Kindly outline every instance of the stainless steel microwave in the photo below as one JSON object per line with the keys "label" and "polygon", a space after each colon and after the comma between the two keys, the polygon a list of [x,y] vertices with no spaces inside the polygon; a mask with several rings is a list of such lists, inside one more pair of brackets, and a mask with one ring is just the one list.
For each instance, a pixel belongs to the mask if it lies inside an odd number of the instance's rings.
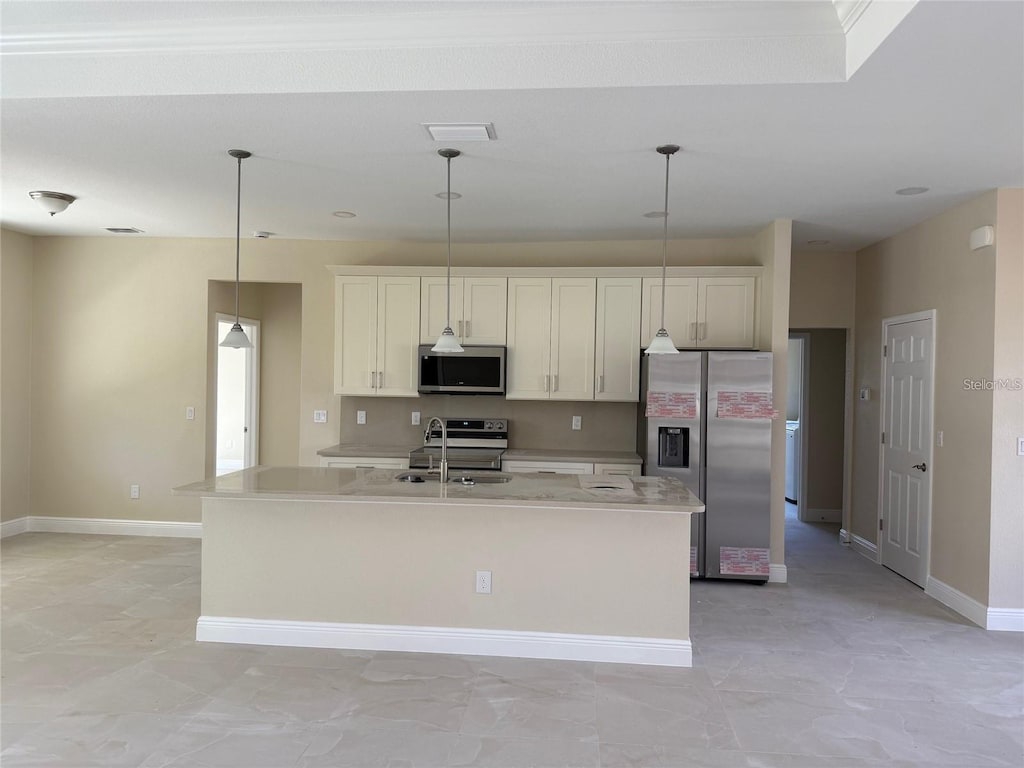
{"label": "stainless steel microwave", "polygon": [[465,346],[463,353],[436,353],[431,350],[431,345],[419,345],[419,380],[418,391],[423,394],[505,395],[506,346]]}

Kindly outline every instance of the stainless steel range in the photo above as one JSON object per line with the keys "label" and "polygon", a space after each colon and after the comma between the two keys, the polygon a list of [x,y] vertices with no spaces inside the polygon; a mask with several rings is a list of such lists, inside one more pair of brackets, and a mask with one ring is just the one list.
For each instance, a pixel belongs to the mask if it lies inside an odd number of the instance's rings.
{"label": "stainless steel range", "polygon": [[[501,455],[508,446],[508,420],[504,418],[445,418],[447,437],[447,457],[449,470],[501,470]],[[442,431],[435,427],[424,433],[424,446],[410,451],[409,464],[411,469],[428,469],[439,467],[442,453]]]}

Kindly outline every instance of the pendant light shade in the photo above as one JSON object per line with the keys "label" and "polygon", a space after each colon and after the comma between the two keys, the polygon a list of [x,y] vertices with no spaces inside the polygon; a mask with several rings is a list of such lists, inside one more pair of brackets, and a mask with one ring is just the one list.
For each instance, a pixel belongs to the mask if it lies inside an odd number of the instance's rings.
{"label": "pendant light shade", "polygon": [[666,287],[668,223],[669,209],[669,165],[671,156],[681,148],[677,145],[670,144],[657,147],[656,151],[665,156],[666,164],[663,227],[663,251],[661,305],[661,325],[654,338],[645,351],[646,354],[678,354],[678,350],[665,327],[665,293]]}
{"label": "pendant light shade", "polygon": [[452,331],[450,318],[451,300],[451,204],[452,197],[451,188],[451,160],[461,154],[460,150],[446,148],[438,150],[438,154],[446,159],[447,167],[447,192],[446,196],[447,216],[447,262],[446,295],[446,325],[431,351],[439,353],[463,353],[464,349]]}
{"label": "pendant light shade", "polygon": [[235,288],[235,322],[229,332],[221,342],[219,346],[231,348],[251,348],[252,344],[242,328],[239,321],[240,252],[240,208],[241,186],[241,168],[242,160],[251,156],[251,152],[244,150],[233,149],[228,151],[229,155],[237,159],[238,166],[236,208],[236,265]]}

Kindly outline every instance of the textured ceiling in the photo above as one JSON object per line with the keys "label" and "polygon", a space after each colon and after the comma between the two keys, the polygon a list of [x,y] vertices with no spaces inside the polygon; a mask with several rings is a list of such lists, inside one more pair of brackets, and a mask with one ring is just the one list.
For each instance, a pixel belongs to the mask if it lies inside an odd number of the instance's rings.
{"label": "textured ceiling", "polygon": [[[913,7],[847,81],[848,44],[831,3],[466,4],[446,39],[425,20],[439,10],[455,19],[450,3],[202,3],[180,24],[182,3],[2,3],[1,111],[2,225],[31,234],[105,235],[104,227],[138,227],[151,237],[228,237],[233,235],[235,166],[226,149],[240,147],[255,153],[243,166],[243,231],[265,230],[286,238],[442,240],[444,203],[433,196],[444,187],[444,164],[421,122],[493,121],[498,141],[457,144],[466,154],[453,162],[453,188],[465,197],[452,204],[456,241],[497,241],[658,238],[662,224],[641,214],[661,208],[664,160],[652,150],[658,143],[679,142],[685,150],[673,159],[671,236],[706,237],[752,234],[774,218],[793,218],[796,248],[811,240],[830,240],[830,248],[861,248],[992,187],[1024,185],[1024,3],[925,2]],[[319,13],[321,28],[344,29],[338,10],[360,22],[369,49],[351,29],[329,51],[318,50],[308,20]],[[66,212],[50,219],[26,196],[31,189],[54,189],[80,197]],[[256,54],[268,23],[295,23],[299,4],[304,20],[274,53]],[[95,41],[135,49],[143,27],[160,53],[102,54]],[[498,39],[475,45],[483,21],[507,21]],[[225,51],[225,19],[243,26],[235,51]],[[568,22],[586,5],[597,20],[588,25]],[[896,188],[929,186],[925,196],[896,197]],[[355,211],[353,220],[332,217],[334,210]]]}

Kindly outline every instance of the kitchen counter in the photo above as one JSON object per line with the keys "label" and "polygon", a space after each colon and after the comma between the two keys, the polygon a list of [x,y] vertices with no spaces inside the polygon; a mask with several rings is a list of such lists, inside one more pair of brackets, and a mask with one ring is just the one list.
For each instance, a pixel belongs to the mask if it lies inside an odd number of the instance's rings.
{"label": "kitchen counter", "polygon": [[377,445],[346,443],[342,443],[317,451],[318,455],[326,457],[387,458],[408,458],[409,452],[414,448],[407,445]]}
{"label": "kitchen counter", "polygon": [[629,464],[642,465],[642,459],[637,453],[625,451],[576,450],[561,450],[526,448],[506,450],[502,456],[502,460],[569,462],[599,463],[620,464]]}
{"label": "kitchen counter", "polygon": [[200,641],[543,658],[677,666],[693,665],[689,631],[689,564],[691,513],[703,511],[702,502],[675,479],[606,477],[626,487],[619,490],[589,489],[582,485],[604,482],[599,475],[512,474],[510,482],[474,485],[398,482],[395,470],[298,467],[257,467],[177,488],[175,493],[202,496],[203,528],[201,606],[195,637]]}
{"label": "kitchen counter", "polygon": [[174,493],[214,498],[271,499],[310,498],[343,502],[388,502],[433,505],[441,504],[589,509],[628,509],[649,513],[691,514],[704,511],[703,503],[677,479],[656,476],[629,478],[624,489],[583,488],[581,477],[592,481],[594,476],[511,473],[507,483],[485,483],[469,486],[454,482],[442,484],[432,479],[422,483],[401,482],[395,479],[399,472],[393,469],[353,469],[302,467],[255,467],[176,488]]}

